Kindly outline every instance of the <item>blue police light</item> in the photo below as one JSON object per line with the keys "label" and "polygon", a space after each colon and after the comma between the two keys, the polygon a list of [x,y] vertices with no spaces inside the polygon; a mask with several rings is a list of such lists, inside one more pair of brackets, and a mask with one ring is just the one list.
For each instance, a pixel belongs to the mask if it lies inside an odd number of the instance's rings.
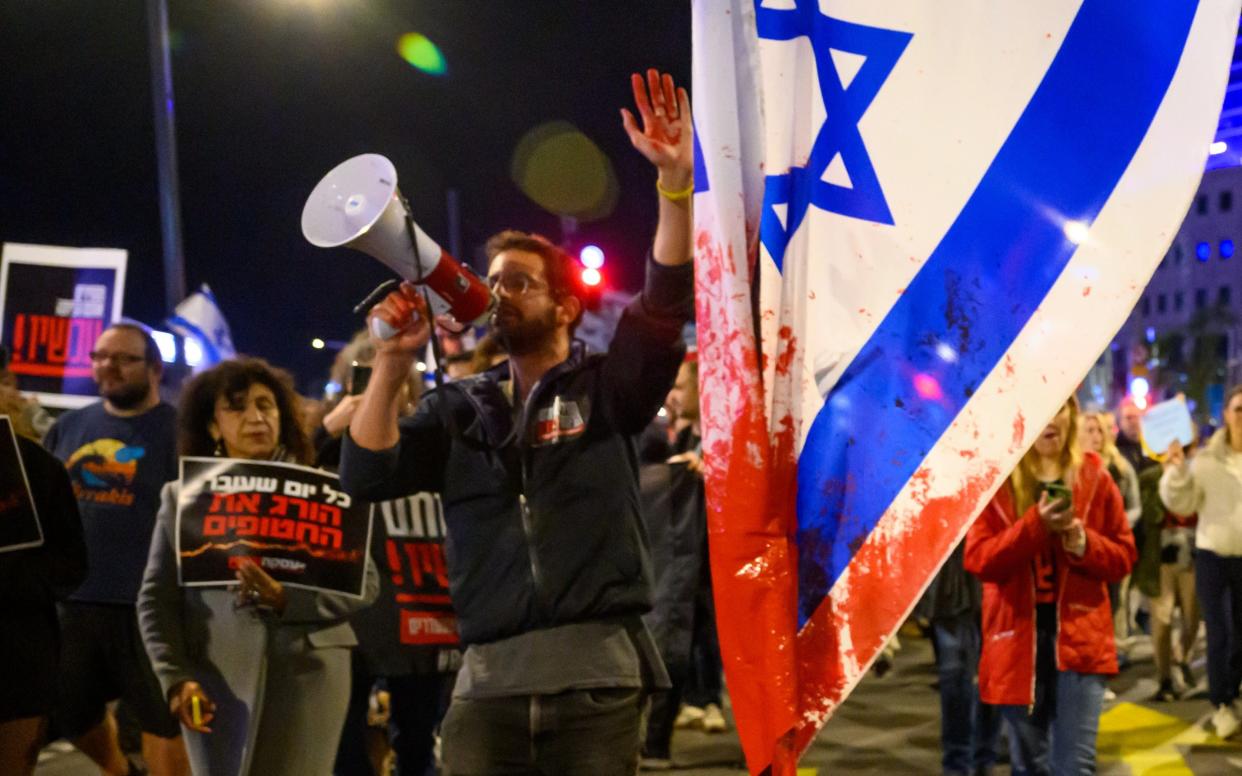
{"label": "blue police light", "polygon": [[1224,239],[1220,241],[1219,248],[1219,254],[1222,259],[1226,259],[1231,258],[1234,254],[1234,242],[1230,239]]}
{"label": "blue police light", "polygon": [[1196,246],[1196,255],[1199,261],[1205,262],[1210,258],[1211,250],[1209,242],[1199,242]]}
{"label": "blue police light", "polygon": [[579,256],[581,263],[587,268],[597,270],[601,269],[605,262],[605,255],[603,250],[598,245],[585,245],[580,251]]}

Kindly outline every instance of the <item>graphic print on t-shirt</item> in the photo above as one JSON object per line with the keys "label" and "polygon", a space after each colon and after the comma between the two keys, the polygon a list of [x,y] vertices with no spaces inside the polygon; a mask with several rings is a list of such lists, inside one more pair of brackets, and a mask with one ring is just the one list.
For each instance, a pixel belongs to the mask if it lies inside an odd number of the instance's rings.
{"label": "graphic print on t-shirt", "polygon": [[139,446],[129,446],[119,440],[111,438],[101,438],[83,445],[68,457],[65,464],[72,480],[75,496],[79,501],[128,507],[133,505],[135,498],[133,487],[138,471],[139,462],[146,454],[146,448]]}

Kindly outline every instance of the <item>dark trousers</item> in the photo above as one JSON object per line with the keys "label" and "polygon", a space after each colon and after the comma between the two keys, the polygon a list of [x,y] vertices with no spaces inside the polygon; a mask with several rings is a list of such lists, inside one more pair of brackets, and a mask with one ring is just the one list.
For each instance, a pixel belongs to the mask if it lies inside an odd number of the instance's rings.
{"label": "dark trousers", "polygon": [[1203,619],[1206,627],[1207,651],[1207,672],[1210,702],[1215,706],[1231,703],[1239,697],[1239,685],[1242,681],[1242,557],[1225,557],[1201,549],[1195,552],[1196,587]]}
{"label": "dark trousers", "polygon": [[994,707],[980,702],[977,675],[981,644],[981,633],[977,614],[968,613],[960,616],[933,620],[933,633],[938,671],[941,711],[942,768],[945,774],[971,774],[989,769],[996,761],[996,747],[999,730],[999,717]]}
{"label": "dark trousers", "polygon": [[[444,711],[443,700],[453,683],[454,675],[437,673],[387,677],[384,681],[390,697],[390,713],[388,729],[389,744],[397,756],[397,776],[425,776],[435,774],[434,751],[434,733]],[[371,690],[377,678],[361,669],[360,660],[355,656],[350,701],[333,771],[336,776],[375,776],[369,760],[366,742],[368,705]]]}
{"label": "dark trousers", "polygon": [[551,695],[519,696],[479,699],[454,698],[442,723],[443,776],[633,776],[638,768],[646,694],[639,688],[606,688],[572,691]]}
{"label": "dark trousers", "polygon": [[693,633],[688,671],[680,700],[690,705],[702,708],[710,704],[722,705],[722,679],[723,667],[716,625],[710,575],[710,565],[707,561],[705,549],[703,563],[703,578],[696,594]]}
{"label": "dark trousers", "polygon": [[675,722],[683,699],[683,695],[689,674],[689,668],[684,664],[678,665],[670,664],[666,666],[672,686],[667,690],[655,692],[651,697],[650,710],[647,726],[646,739],[643,750],[644,755],[653,758],[669,758],[671,753],[671,740],[673,735]]}

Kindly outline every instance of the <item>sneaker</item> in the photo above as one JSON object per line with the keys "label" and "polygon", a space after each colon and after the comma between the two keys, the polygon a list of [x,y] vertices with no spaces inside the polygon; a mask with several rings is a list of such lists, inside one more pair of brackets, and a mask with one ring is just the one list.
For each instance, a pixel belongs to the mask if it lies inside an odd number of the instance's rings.
{"label": "sneaker", "polygon": [[1221,704],[1212,717],[1212,723],[1217,736],[1222,739],[1228,739],[1237,732],[1242,723],[1238,718],[1231,704]]}
{"label": "sneaker", "polygon": [[674,724],[674,729],[692,729],[701,727],[702,721],[705,715],[705,710],[699,707],[686,704],[682,705],[676,718]]}
{"label": "sneaker", "polygon": [[726,731],[728,726],[726,721],[719,706],[715,704],[708,704],[705,708],[701,724],[703,731],[709,733],[718,733]]}
{"label": "sneaker", "polygon": [[1156,702],[1169,702],[1177,700],[1179,696],[1171,679],[1165,679],[1160,682],[1159,688],[1150,700]]}

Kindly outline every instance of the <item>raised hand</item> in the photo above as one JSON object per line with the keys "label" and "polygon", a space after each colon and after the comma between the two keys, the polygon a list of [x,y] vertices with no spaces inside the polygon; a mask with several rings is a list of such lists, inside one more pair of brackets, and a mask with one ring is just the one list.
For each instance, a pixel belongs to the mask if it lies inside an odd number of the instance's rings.
{"label": "raised hand", "polygon": [[641,130],[632,112],[623,108],[621,112],[623,125],[633,146],[659,169],[661,186],[683,189],[691,183],[693,172],[693,143],[691,113],[688,94],[685,88],[676,87],[670,74],[662,74],[653,68],[647,71],[645,80],[638,74],[632,74],[631,81],[636,107],[642,121]]}

